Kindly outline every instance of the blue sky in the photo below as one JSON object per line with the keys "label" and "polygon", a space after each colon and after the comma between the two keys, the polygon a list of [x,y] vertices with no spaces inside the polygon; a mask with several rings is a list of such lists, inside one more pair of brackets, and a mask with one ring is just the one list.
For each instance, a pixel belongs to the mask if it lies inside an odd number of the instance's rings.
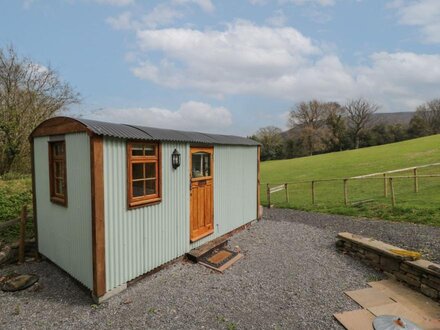
{"label": "blue sky", "polygon": [[50,65],[82,95],[82,104],[69,110],[71,114],[98,119],[163,127],[245,135],[253,133],[260,127],[274,125],[285,128],[288,111],[299,102],[316,98],[323,101],[337,101],[343,103],[350,98],[364,97],[379,104],[382,112],[413,111],[418,104],[440,95],[440,0],[405,1],[355,0],[248,0],[238,1],[188,0],[151,1],[131,0],[31,0],[15,1],[3,0],[0,24],[0,47],[13,44],[21,55],[29,56],[42,65]]}

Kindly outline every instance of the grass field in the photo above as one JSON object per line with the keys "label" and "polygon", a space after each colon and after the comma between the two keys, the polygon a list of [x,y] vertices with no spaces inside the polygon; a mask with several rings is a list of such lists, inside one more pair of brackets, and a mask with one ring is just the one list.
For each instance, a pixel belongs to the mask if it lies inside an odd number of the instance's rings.
{"label": "grass field", "polygon": [[[419,193],[413,193],[413,179],[394,179],[397,203],[395,208],[391,207],[390,199],[383,196],[384,185],[382,180],[371,179],[367,180],[349,181],[349,201],[353,202],[369,200],[369,202],[345,206],[343,196],[343,181],[316,183],[316,205],[311,204],[311,183],[289,184],[289,205],[285,201],[284,192],[279,192],[272,195],[271,201],[275,206],[337,214],[371,217],[400,221],[440,225],[440,178],[419,178]],[[440,162],[440,135],[431,136],[387,145],[286,160],[261,162],[262,201],[266,205],[266,183],[272,184],[332,178],[343,178],[421,165]],[[418,170],[418,175],[431,174],[440,174],[440,166]],[[412,175],[412,171],[397,173],[392,176],[399,176]]]}

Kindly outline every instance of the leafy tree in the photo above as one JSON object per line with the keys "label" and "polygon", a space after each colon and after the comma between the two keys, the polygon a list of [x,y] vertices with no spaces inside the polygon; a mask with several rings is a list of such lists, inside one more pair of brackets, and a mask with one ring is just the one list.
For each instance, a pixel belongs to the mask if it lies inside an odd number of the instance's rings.
{"label": "leafy tree", "polygon": [[299,103],[295,109],[290,112],[289,117],[289,125],[291,128],[298,127],[300,128],[300,136],[303,141],[303,145],[308,154],[312,156],[314,152],[323,150],[325,146],[322,139],[325,139],[328,132],[325,126],[325,122],[326,104],[313,99],[312,101]]}
{"label": "leafy tree", "polygon": [[355,149],[358,149],[360,145],[360,138],[362,133],[366,130],[368,126],[372,123],[373,115],[379,108],[379,106],[366,100],[362,98],[361,98],[348,101],[344,107],[347,114],[347,120],[353,136],[353,141]]}
{"label": "leafy tree", "polygon": [[325,122],[327,127],[329,131],[329,137],[326,143],[328,147],[329,151],[343,150],[344,141],[346,137],[347,131],[345,113],[345,109],[335,102],[330,102],[326,104],[326,117]]}
{"label": "leafy tree", "polygon": [[57,114],[71,104],[79,102],[79,95],[73,91],[69,84],[63,82],[55,71],[49,67],[42,66],[28,58],[19,57],[12,46],[6,49],[0,49],[0,176],[9,172],[14,162],[23,163],[29,163],[28,137],[31,132],[40,122]]}
{"label": "leafy tree", "polygon": [[273,126],[266,126],[268,127],[260,128],[253,137],[254,139],[262,144],[261,153],[261,159],[266,160],[277,159],[282,158],[283,150],[283,139],[281,135],[282,132],[280,128]]}

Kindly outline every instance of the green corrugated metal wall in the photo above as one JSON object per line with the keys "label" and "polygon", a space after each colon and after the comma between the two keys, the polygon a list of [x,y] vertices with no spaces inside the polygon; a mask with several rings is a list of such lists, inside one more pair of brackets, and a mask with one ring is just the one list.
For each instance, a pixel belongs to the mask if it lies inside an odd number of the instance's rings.
{"label": "green corrugated metal wall", "polygon": [[68,202],[68,208],[50,202],[48,147],[49,137],[42,137],[34,138],[35,179],[39,244],[39,251],[62,268],[87,287],[92,289],[93,283],[92,246],[91,201],[90,154],[89,136],[85,133],[65,134],[66,150],[66,159]]}
{"label": "green corrugated metal wall", "polygon": [[215,233],[190,245],[190,249],[197,247],[217,237],[227,233],[242,225],[257,218],[257,203],[256,198],[257,190],[257,147],[231,146],[222,146],[214,146],[214,223]]}
{"label": "green corrugated metal wall", "polygon": [[[193,244],[189,240],[189,204],[190,200],[189,183],[189,145],[180,143],[162,143],[162,200],[160,204],[127,210],[126,163],[126,142],[120,139],[104,138],[104,174],[105,210],[106,288],[110,290],[138,276],[182,255],[191,249],[228,232],[256,218],[257,158],[257,147],[227,146],[216,146],[214,150],[214,234]],[[171,165],[171,154],[176,147],[181,154],[181,166],[174,171]]]}

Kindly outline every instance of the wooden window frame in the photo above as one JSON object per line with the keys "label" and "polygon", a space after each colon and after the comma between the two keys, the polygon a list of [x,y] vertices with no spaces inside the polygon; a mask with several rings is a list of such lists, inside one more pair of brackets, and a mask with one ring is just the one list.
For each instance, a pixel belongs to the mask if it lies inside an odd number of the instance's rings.
{"label": "wooden window frame", "polygon": [[[161,182],[162,180],[162,169],[161,148],[161,144],[157,142],[129,141],[127,143],[127,201],[129,209],[161,203],[162,197]],[[136,163],[154,163],[156,171],[156,194],[146,195],[137,197],[133,197],[133,188],[132,184],[133,180],[132,165]],[[132,147],[139,144],[153,146],[155,147],[155,155],[145,156],[132,156]]]}
{"label": "wooden window frame", "polygon": [[[65,140],[58,140],[54,141],[49,141],[49,164],[50,198],[51,202],[67,207],[68,203],[67,188],[67,177],[66,154],[66,145]],[[64,181],[63,190],[63,194],[57,194],[55,186],[56,182],[55,171],[55,162],[62,162],[63,170],[63,183]],[[63,145],[64,154],[61,156],[54,156],[54,145],[61,144]]]}

